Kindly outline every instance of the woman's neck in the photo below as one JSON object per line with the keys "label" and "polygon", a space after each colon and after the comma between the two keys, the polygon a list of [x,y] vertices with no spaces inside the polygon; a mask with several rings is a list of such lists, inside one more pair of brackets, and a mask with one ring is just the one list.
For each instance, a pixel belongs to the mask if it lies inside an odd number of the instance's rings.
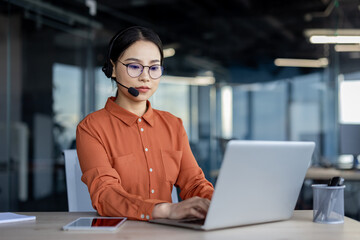
{"label": "woman's neck", "polygon": [[115,103],[119,105],[121,107],[131,112],[140,117],[144,115],[147,110],[147,101],[140,101],[138,102],[132,101],[126,97],[119,94],[116,98],[115,101]]}

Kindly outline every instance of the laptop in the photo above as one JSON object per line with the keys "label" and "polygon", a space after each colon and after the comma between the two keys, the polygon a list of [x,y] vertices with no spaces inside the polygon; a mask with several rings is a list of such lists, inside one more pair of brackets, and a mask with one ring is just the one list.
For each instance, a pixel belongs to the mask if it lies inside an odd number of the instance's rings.
{"label": "laptop", "polygon": [[310,164],[312,156],[315,146],[315,142],[301,142],[259,141],[247,141],[231,140],[227,145],[221,168],[216,182],[215,189],[207,215],[205,220],[191,219],[174,220],[168,219],[154,219],[149,222],[197,229],[200,230],[210,230],[262,223],[291,219],[304,179],[305,175]]}

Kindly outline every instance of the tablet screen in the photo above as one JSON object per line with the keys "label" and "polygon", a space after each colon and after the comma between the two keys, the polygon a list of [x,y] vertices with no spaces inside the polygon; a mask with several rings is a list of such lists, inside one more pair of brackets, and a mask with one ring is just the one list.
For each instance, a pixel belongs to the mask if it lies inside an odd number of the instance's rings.
{"label": "tablet screen", "polygon": [[114,230],[118,227],[124,222],[125,222],[126,218],[120,217],[81,217],[74,221],[63,227],[64,230],[88,230],[92,229],[105,230],[110,230],[110,231]]}

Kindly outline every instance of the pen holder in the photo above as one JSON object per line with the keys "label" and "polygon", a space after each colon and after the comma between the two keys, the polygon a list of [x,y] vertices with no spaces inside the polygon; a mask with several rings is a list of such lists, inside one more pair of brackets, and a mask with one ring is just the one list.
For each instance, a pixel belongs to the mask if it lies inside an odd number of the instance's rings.
{"label": "pen holder", "polygon": [[313,221],[318,223],[333,224],[338,224],[344,222],[344,191],[345,185],[339,186],[329,186],[325,184],[312,184],[313,192]]}

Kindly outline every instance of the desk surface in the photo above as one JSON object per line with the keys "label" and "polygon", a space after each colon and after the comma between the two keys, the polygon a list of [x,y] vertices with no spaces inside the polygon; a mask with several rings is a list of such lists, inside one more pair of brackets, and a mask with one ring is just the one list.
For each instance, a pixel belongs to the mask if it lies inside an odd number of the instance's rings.
{"label": "desk surface", "polygon": [[[333,168],[332,168],[311,167],[310,167],[307,172],[305,178],[305,179],[320,180],[328,180],[335,176],[339,176],[344,178],[345,180],[358,181],[360,180],[360,170],[341,170]],[[219,171],[220,170],[214,170],[210,172],[210,176],[213,177],[218,177]]]}
{"label": "desk surface", "polygon": [[0,238],[5,240],[46,240],[50,239],[63,240],[72,239],[70,240],[83,239],[87,240],[130,239],[169,239],[173,240],[212,239],[245,239],[249,240],[262,239],[299,239],[316,240],[322,239],[331,240],[339,240],[343,239],[356,240],[360,240],[360,223],[349,218],[345,218],[344,224],[331,225],[314,223],[312,221],[312,211],[295,211],[292,219],[285,221],[254,225],[226,229],[206,232],[174,227],[129,220],[115,233],[77,232],[65,231],[61,230],[62,226],[82,216],[93,216],[97,213],[39,212],[21,213],[28,215],[33,215],[37,216],[36,221],[29,221],[13,223],[0,224]]}
{"label": "desk surface", "polygon": [[307,179],[322,180],[328,180],[335,176],[339,176],[344,178],[346,180],[359,181],[360,179],[360,171],[358,170],[342,170],[331,168],[330,168],[310,167],[307,172],[305,178]]}

